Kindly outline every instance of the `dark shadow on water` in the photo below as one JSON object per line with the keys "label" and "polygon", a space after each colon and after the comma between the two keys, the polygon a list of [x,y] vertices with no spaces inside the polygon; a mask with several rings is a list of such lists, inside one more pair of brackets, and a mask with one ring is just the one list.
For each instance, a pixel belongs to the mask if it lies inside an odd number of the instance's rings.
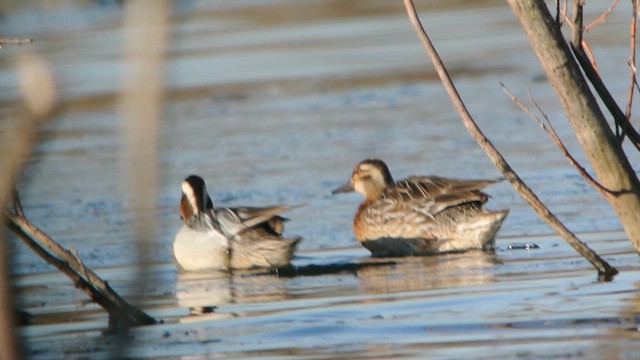
{"label": "dark shadow on water", "polygon": [[383,267],[395,265],[396,261],[389,261],[386,259],[367,259],[361,262],[353,263],[325,264],[314,264],[302,266],[295,266],[291,265],[286,267],[270,270],[263,274],[269,274],[284,278],[287,278],[303,276],[315,276],[336,274],[343,273],[349,273],[356,274],[363,269],[374,267]]}

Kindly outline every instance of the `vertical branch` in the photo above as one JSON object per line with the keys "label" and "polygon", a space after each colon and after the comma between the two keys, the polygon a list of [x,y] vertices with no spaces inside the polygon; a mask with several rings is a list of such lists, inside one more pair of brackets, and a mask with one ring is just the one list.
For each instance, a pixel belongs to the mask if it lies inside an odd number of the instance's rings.
{"label": "vertical branch", "polygon": [[[163,56],[166,39],[166,25],[168,13],[168,1],[142,0],[127,3],[125,21],[125,69],[124,82],[120,100],[121,115],[120,120],[120,135],[122,140],[121,157],[124,168],[124,182],[136,216],[136,237],[142,246],[153,238],[155,211],[157,168],[157,161],[156,157],[157,147],[158,121],[162,99],[163,83]],[[140,255],[144,257],[149,252],[141,248]]]}
{"label": "vertical branch", "polygon": [[[599,182],[606,188],[618,194],[604,198],[616,213],[628,237],[638,252],[640,252],[640,182],[622,148],[618,142],[580,70],[562,33],[555,25],[554,20],[543,0],[506,0],[519,20],[536,54],[573,130],[593,169]],[[603,101],[607,103],[604,95],[611,96],[596,73],[593,78],[588,75]],[[621,120],[622,128],[631,140],[635,130],[629,126],[622,112],[614,101],[606,105],[622,113]],[[573,44],[575,54],[586,73],[590,65],[581,49],[581,44]],[[632,141],[640,150],[640,142]],[[598,83],[602,88],[598,90]]]}
{"label": "vertical branch", "polygon": [[573,24],[572,41],[573,44],[582,44],[583,32],[584,28],[583,27],[583,8],[584,0],[574,0],[573,14],[573,18],[572,20]]}
{"label": "vertical branch", "polygon": [[628,123],[629,121],[630,123],[634,91],[636,84],[636,34],[637,10],[637,0],[631,0],[632,4],[632,17],[630,25],[630,55],[629,59],[630,77],[630,81],[628,97],[625,114]]}
{"label": "vertical branch", "polygon": [[[3,344],[0,348],[0,359],[15,360],[20,359],[20,353],[17,339],[16,339],[14,318],[15,310],[12,299],[9,281],[9,258],[5,238],[5,232],[0,230],[0,340]],[[1,195],[0,200],[4,200]]]}
{"label": "vertical branch", "polygon": [[[24,105],[23,114],[13,126],[0,133],[0,143],[3,147],[0,157],[0,206],[4,206],[14,191],[13,179],[23,165],[36,139],[36,130],[39,123],[50,116],[54,106],[55,90],[50,70],[44,60],[35,54],[30,54],[17,59],[17,74]],[[20,355],[18,343],[14,331],[13,315],[15,312],[13,307],[8,274],[8,254],[5,241],[5,233],[3,230],[0,234],[0,345],[0,359],[18,359]],[[22,207],[18,203],[14,203],[14,207],[19,211]],[[4,217],[0,212],[0,221],[4,224]]]}
{"label": "vertical branch", "polygon": [[[157,174],[157,156],[158,120],[160,113],[163,91],[163,64],[170,4],[168,0],[139,0],[127,2],[125,7],[124,28],[124,60],[125,68],[124,81],[120,99],[120,135],[122,140],[121,159],[124,169],[124,183],[126,187],[127,199],[132,205],[134,217],[134,231],[138,252],[137,282],[142,292],[146,286],[151,242],[155,237]],[[116,351],[115,357],[122,357],[124,350],[121,345]]]}
{"label": "vertical branch", "polygon": [[[574,48],[579,48],[582,61],[585,62],[584,58],[588,58],[590,62],[589,71],[593,77],[600,77],[595,63],[595,59],[589,48],[583,39],[583,35],[585,28],[583,24],[583,14],[584,0],[574,0],[573,5],[572,34],[572,38],[571,42]],[[621,127],[618,122],[615,122],[615,135],[621,142],[625,136],[625,132],[621,130]],[[608,13],[606,13],[600,16],[604,19]]]}
{"label": "vertical branch", "polygon": [[[590,60],[585,50],[584,41],[576,42],[578,39],[582,39],[582,29],[578,30],[574,24],[573,29],[573,37],[571,43],[571,49],[580,66],[614,119],[616,127],[616,133],[612,135],[620,142],[626,135],[639,152],[640,150],[640,134],[631,125],[629,120],[618,105],[609,91],[604,84],[595,67]],[[580,18],[573,21],[579,20],[582,23],[581,17],[583,0],[574,0],[574,18],[580,13]],[[575,76],[579,76],[576,72]]]}

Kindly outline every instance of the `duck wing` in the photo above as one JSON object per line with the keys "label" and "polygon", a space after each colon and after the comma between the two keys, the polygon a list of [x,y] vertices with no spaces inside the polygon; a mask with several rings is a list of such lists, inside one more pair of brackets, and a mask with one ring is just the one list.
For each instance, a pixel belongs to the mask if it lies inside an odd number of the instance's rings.
{"label": "duck wing", "polygon": [[418,194],[425,197],[433,197],[440,195],[479,190],[487,186],[504,180],[503,178],[495,179],[460,179],[435,176],[411,176],[396,183],[395,188]]}
{"label": "duck wing", "polygon": [[287,210],[294,208],[296,206],[284,205],[275,205],[266,207],[248,207],[226,208],[218,208],[214,209],[215,215],[218,222],[225,233],[229,236],[233,236],[244,230],[258,226],[264,227],[266,231],[272,232],[278,235],[282,233],[282,223],[286,219],[278,215]]}
{"label": "duck wing", "polygon": [[445,209],[466,203],[476,202],[482,204],[488,200],[489,196],[479,190],[503,179],[480,180],[474,179],[458,179],[433,176],[412,176],[397,182],[393,187],[387,188],[382,196],[384,207],[391,211],[395,211],[399,213],[416,212],[432,218]]}

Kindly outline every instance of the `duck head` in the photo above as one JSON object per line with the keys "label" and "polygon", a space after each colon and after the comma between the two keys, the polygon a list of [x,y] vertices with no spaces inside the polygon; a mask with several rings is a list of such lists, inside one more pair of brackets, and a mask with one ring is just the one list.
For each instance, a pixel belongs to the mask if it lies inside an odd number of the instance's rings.
{"label": "duck head", "polygon": [[213,209],[213,204],[211,199],[208,194],[204,180],[197,175],[190,175],[181,183],[182,195],[179,208],[182,219],[187,222],[194,217],[199,218],[205,211]]}
{"label": "duck head", "polygon": [[332,194],[355,191],[364,195],[367,201],[372,201],[378,199],[386,187],[395,183],[387,166],[382,160],[376,159],[366,159],[354,167],[350,181],[343,185],[333,190]]}

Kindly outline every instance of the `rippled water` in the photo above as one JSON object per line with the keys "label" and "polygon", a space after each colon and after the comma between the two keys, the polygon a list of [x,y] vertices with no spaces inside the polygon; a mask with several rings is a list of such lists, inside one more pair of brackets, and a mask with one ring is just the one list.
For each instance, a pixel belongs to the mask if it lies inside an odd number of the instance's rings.
{"label": "rippled water", "polygon": [[[540,221],[506,182],[489,188],[491,209],[512,209],[501,230],[496,254],[473,253],[415,258],[373,260],[354,242],[349,223],[360,199],[358,195],[330,196],[330,190],[348,179],[352,166],[367,156],[384,158],[397,178],[414,173],[462,177],[496,177],[497,172],[461,125],[409,24],[400,1],[283,1],[210,3],[191,1],[174,5],[166,65],[167,96],[162,114],[159,155],[161,169],[156,238],[150,239],[153,263],[144,288],[135,283],[137,256],[132,230],[132,205],[123,191],[119,148],[117,99],[122,68],[121,7],[81,2],[43,9],[23,3],[8,12],[0,25],[3,34],[34,37],[34,46],[1,50],[0,99],[8,109],[18,97],[11,59],[22,51],[39,50],[50,63],[58,81],[62,112],[40,129],[42,140],[30,158],[19,185],[28,217],[61,243],[78,251],[87,265],[93,268],[119,292],[165,323],[131,331],[128,354],[139,357],[372,358],[400,357],[445,359],[580,358],[607,359],[636,358],[640,339],[637,331],[640,263],[609,207],[570,167],[537,125],[519,110],[500,89],[500,81],[524,101],[530,88],[578,160],[587,163],[509,7],[502,1],[433,1],[416,3],[423,21],[474,118],[512,165],[557,215],[622,273],[609,283],[597,283],[595,272]],[[180,222],[177,212],[180,180],[194,171],[206,179],[215,202],[226,205],[257,205],[283,202],[307,204],[286,214],[291,219],[287,233],[305,236],[293,265],[366,264],[359,269],[314,276],[279,276],[257,272],[178,275],[172,262],[170,244]],[[12,237],[11,242],[16,293],[22,308],[33,315],[32,324],[19,329],[29,358],[108,357],[116,340],[104,334],[108,317],[65,279]],[[587,35],[604,78],[617,98],[627,99],[627,3]],[[609,4],[586,4],[590,20]],[[539,249],[508,250],[511,243],[535,243]],[[637,154],[630,152],[632,164],[639,164]]]}

